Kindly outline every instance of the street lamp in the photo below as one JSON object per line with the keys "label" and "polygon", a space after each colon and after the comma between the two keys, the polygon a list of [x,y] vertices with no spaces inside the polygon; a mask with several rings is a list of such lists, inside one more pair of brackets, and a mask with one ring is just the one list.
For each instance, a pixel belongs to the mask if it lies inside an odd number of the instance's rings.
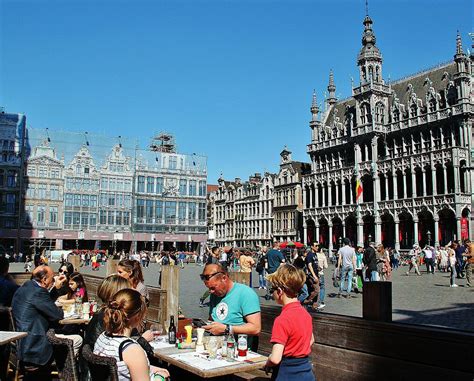
{"label": "street lamp", "polygon": [[338,240],[339,244],[339,248],[343,247],[342,246],[342,237],[340,236]]}
{"label": "street lamp", "polygon": [[369,232],[368,238],[369,244],[372,242],[372,236]]}
{"label": "street lamp", "polygon": [[426,234],[427,236],[428,245],[430,245],[431,237],[431,232],[428,230]]}

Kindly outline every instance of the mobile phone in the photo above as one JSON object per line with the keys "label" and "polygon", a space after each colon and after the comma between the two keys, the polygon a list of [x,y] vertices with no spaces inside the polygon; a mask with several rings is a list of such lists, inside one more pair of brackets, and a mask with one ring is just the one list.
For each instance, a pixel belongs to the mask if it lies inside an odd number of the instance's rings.
{"label": "mobile phone", "polygon": [[205,321],[201,319],[193,319],[193,320],[192,324],[197,328],[201,328],[201,327],[206,325],[209,324]]}

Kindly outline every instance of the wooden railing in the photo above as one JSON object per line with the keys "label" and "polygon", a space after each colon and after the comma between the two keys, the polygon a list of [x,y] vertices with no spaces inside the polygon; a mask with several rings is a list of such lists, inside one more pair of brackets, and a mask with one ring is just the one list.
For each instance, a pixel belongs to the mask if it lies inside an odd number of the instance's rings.
{"label": "wooden railing", "polygon": [[[395,323],[389,323],[366,320],[361,318],[329,314],[313,314],[313,329],[315,340],[310,357],[318,381],[333,380],[351,381],[356,380],[410,380],[415,379],[472,381],[474,374],[474,352],[472,348],[474,333]],[[272,326],[275,319],[281,312],[281,307],[273,306],[262,306],[262,330],[259,342],[259,353],[270,354],[272,345],[270,342]]]}

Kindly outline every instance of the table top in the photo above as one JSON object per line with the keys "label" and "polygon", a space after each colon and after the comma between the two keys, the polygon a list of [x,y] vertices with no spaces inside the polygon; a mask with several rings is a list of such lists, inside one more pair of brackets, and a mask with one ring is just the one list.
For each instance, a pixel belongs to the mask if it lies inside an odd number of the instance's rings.
{"label": "table top", "polygon": [[228,365],[205,370],[197,367],[187,362],[183,362],[176,358],[176,355],[181,354],[189,354],[190,357],[194,353],[196,353],[194,349],[185,350],[176,348],[165,348],[161,349],[155,349],[154,353],[156,357],[172,365],[190,372],[203,378],[209,378],[228,375],[243,372],[247,372],[263,368],[268,357],[258,355],[245,361],[241,361],[229,362]]}
{"label": "table top", "polygon": [[22,338],[27,336],[27,332],[23,332],[5,331],[0,331],[0,345],[3,345]]}
{"label": "table top", "polygon": [[88,324],[90,321],[90,319],[76,318],[64,318],[66,319],[59,320],[59,324],[65,325],[72,324]]}

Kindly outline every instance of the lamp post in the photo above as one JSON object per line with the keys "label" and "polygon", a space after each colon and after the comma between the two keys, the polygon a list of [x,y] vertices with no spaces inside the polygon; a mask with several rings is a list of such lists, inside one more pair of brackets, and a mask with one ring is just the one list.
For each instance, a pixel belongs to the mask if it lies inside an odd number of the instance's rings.
{"label": "lamp post", "polygon": [[430,245],[431,237],[431,232],[428,230],[426,234],[427,236],[427,241],[428,245]]}
{"label": "lamp post", "polygon": [[372,243],[372,236],[369,232],[368,239],[368,240],[369,245],[371,241]]}
{"label": "lamp post", "polygon": [[340,236],[338,240],[339,246],[340,249],[342,246],[342,237]]}

